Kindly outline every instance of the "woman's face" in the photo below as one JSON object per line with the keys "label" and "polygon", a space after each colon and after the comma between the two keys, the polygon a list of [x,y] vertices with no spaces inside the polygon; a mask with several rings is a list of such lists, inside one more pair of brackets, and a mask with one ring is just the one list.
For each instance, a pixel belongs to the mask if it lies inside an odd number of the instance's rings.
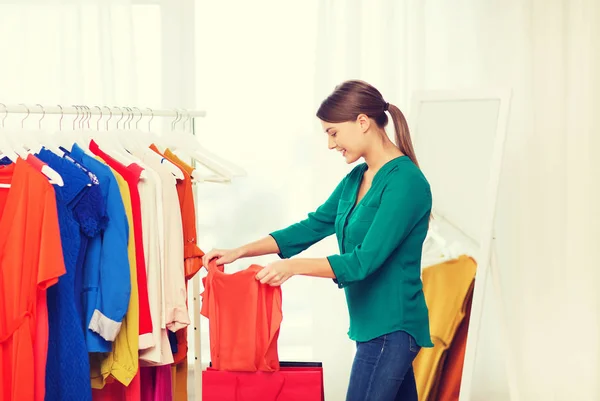
{"label": "woman's face", "polygon": [[353,163],[364,155],[366,146],[366,138],[364,125],[359,119],[355,121],[339,123],[332,123],[321,121],[324,132],[328,135],[328,148],[332,150],[336,150],[340,152],[348,164]]}

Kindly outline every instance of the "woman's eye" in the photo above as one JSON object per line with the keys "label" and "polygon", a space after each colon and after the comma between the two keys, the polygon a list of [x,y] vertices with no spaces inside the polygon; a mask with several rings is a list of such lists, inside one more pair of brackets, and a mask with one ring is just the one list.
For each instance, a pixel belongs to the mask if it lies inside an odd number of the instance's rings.
{"label": "woman's eye", "polygon": [[332,137],[336,137],[337,133],[332,133],[331,135]]}

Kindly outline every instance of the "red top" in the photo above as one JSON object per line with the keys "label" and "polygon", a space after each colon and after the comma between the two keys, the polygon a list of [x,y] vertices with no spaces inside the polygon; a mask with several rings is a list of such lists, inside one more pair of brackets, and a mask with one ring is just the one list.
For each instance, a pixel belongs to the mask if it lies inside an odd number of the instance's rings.
{"label": "red top", "polygon": [[10,188],[0,188],[0,284],[0,400],[28,400],[43,401],[45,394],[45,372],[48,343],[48,320],[46,298],[46,289],[57,283],[59,276],[65,274],[65,270],[54,189],[45,176],[38,172],[24,160],[19,158],[16,163],[0,168],[0,182],[11,184]]}
{"label": "red top", "polygon": [[109,166],[124,178],[128,185],[131,198],[133,226],[135,242],[139,306],[139,332],[140,336],[144,334],[152,333],[152,323],[148,296],[147,277],[143,244],[143,232],[141,214],[141,204],[138,185],[143,168],[136,164],[132,164],[125,166],[100,149],[97,143],[92,140],[89,145],[89,150],[102,159]]}
{"label": "red top", "polygon": [[219,370],[240,371],[279,371],[277,344],[282,316],[282,295],[281,288],[263,284],[255,279],[255,274],[263,268],[257,265],[252,265],[245,270],[232,274],[225,274],[222,266],[217,266],[211,261],[208,268],[208,275],[203,279],[204,287],[201,314],[209,319],[209,330],[211,361],[214,368]]}

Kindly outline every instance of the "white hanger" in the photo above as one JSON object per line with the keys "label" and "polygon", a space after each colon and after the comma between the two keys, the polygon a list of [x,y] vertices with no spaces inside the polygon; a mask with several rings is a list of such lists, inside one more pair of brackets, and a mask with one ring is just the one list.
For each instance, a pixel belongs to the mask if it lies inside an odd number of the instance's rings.
{"label": "white hanger", "polygon": [[[167,148],[173,150],[169,145],[172,143],[167,139],[171,139],[171,135],[159,135],[151,130],[151,122],[154,117],[152,109],[148,108],[152,116],[148,122],[148,132],[143,132],[137,129],[138,124],[142,118],[142,112],[136,123],[136,128],[133,132],[132,138],[128,139],[128,141],[136,141],[141,147],[145,148],[149,147],[153,144],[157,146],[162,153]],[[216,174],[208,176],[202,176],[198,170],[193,170],[191,176],[192,180],[199,182],[203,182],[207,181],[214,182],[230,182],[230,178]],[[184,176],[179,167],[167,159],[163,160],[174,176],[179,179],[183,179]],[[177,116],[175,123],[182,117],[176,109]],[[174,123],[172,122],[172,128]]]}
{"label": "white hanger", "polygon": [[[4,120],[8,114],[6,110],[6,114],[2,121],[2,129],[4,132],[0,133],[0,148],[5,156],[9,158],[15,164],[19,158],[24,160],[28,158],[28,153],[23,146],[13,146],[9,140],[10,137],[4,129]],[[58,172],[36,158],[33,155],[31,160],[32,164],[39,168],[39,171],[49,179],[51,184],[55,184],[59,186],[64,186],[64,181]],[[29,116],[30,112],[26,106],[27,110],[27,115],[21,122],[21,126],[23,129],[25,120]],[[2,187],[6,188],[8,184],[2,184]]]}
{"label": "white hanger", "polygon": [[[131,115],[131,119],[127,119],[128,129],[125,134],[118,137],[118,139],[121,145],[125,149],[132,153],[137,153],[143,148],[144,150],[152,144],[152,141],[148,142],[153,136],[152,134],[146,133],[138,129],[138,124],[142,117],[141,111],[141,117],[136,121],[135,128],[132,130],[130,125],[134,116],[133,109],[127,108]],[[183,173],[180,168],[167,159],[164,159],[162,163],[171,173],[176,179],[181,180],[185,178]],[[161,156],[157,154],[157,156]]]}
{"label": "white hanger", "polygon": [[[44,142],[41,136],[43,132],[41,126],[41,122],[45,116],[45,111],[41,105],[37,105],[43,110],[43,114],[38,123],[38,130],[25,130],[22,122],[21,130],[12,132],[11,138],[16,146],[25,148],[27,153],[34,154],[39,152],[44,147]],[[26,105],[22,104],[21,105],[28,109],[27,110],[29,116],[29,110]]]}
{"label": "white hanger", "polygon": [[456,242],[449,244],[447,240],[440,234],[437,226],[433,221],[430,225],[423,247],[422,267],[430,266],[458,258],[461,254],[460,249],[460,245]]}
{"label": "white hanger", "polygon": [[[16,163],[19,156],[8,142],[6,139],[5,132],[3,129],[0,133],[0,153],[1,153],[0,157],[6,157],[14,163]],[[10,188],[11,184],[0,183],[0,188]]]}
{"label": "white hanger", "polygon": [[[176,129],[176,125],[180,118],[177,118],[172,124],[172,129],[170,135],[161,135],[161,141],[164,145],[172,150],[177,152],[188,158],[193,159],[205,167],[214,172],[217,176],[221,177],[222,182],[229,182],[232,178],[246,176],[245,170],[239,166],[218,156],[202,146],[193,134],[185,130],[185,121],[183,130]],[[200,177],[196,177],[201,181],[204,180]],[[188,113],[187,123],[190,118]],[[179,110],[176,111],[179,116]]]}
{"label": "white hanger", "polygon": [[[48,145],[46,147],[61,157],[64,155],[60,147],[70,150],[73,144],[77,144],[82,149],[89,155],[93,155],[89,150],[89,144],[91,137],[91,132],[83,130],[84,122],[88,117],[87,111],[85,111],[83,106],[74,106],[77,111],[77,115],[72,123],[73,126],[71,131],[66,130],[62,131],[62,120],[64,116],[62,113],[59,122],[59,131],[55,131],[52,135],[49,135]],[[81,115],[79,112],[81,107]]]}
{"label": "white hanger", "polygon": [[[108,123],[109,119],[106,123],[107,132],[97,132],[93,135],[93,139],[97,142],[100,148],[120,163],[126,166],[133,163],[140,164],[141,162],[139,159],[125,149],[119,138],[130,133],[127,129],[119,128],[120,121],[124,118],[124,114],[121,108],[114,106],[121,111],[121,117],[116,124],[116,129],[109,129]],[[147,174],[145,170],[142,170],[140,176],[141,180],[147,178]],[[112,111],[107,107],[109,109],[112,119]]]}
{"label": "white hanger", "polygon": [[15,163],[20,156],[16,152],[13,147],[10,143],[7,138],[8,137],[7,133],[4,128],[4,121],[8,115],[7,107],[3,104],[1,105],[5,107],[5,116],[2,118],[0,126],[2,130],[0,133],[0,152],[2,152],[2,157],[6,157],[14,163]]}

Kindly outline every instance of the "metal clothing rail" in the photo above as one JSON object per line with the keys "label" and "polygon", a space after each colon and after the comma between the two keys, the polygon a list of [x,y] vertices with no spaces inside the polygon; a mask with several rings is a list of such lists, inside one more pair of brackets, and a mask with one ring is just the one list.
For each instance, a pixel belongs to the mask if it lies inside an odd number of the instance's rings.
{"label": "metal clothing rail", "polygon": [[[37,114],[42,115],[40,121],[47,115],[61,115],[61,120],[63,115],[75,115],[83,117],[95,115],[104,116],[111,114],[112,118],[125,116],[129,118],[156,117],[172,117],[176,119],[174,123],[183,119],[185,121],[190,120],[190,130],[195,136],[195,117],[206,117],[206,110],[188,110],[183,108],[169,109],[154,109],[147,107],[79,105],[64,106],[60,105],[24,104],[8,104],[0,103],[0,119],[3,127],[4,119],[9,114],[22,114],[26,116],[24,120],[31,114]],[[203,365],[201,358],[201,340],[200,313],[201,305],[199,296],[201,287],[199,274],[196,274],[191,281],[190,291],[194,294],[192,300],[193,315],[192,319],[193,331],[189,333],[190,341],[194,341],[194,354],[187,357],[186,363],[193,364],[193,384],[196,400],[200,399],[202,392],[202,385],[201,378]],[[198,189],[194,189],[194,197],[197,203]],[[192,159],[191,164],[195,167],[196,163]]]}
{"label": "metal clothing rail", "polygon": [[106,115],[109,110],[114,114],[115,110],[125,113],[132,113],[140,117],[177,117],[181,116],[188,117],[206,117],[206,111],[202,110],[187,110],[183,108],[171,109],[154,109],[147,107],[115,106],[81,105],[61,106],[63,105],[19,104],[6,104],[0,103],[0,116],[2,113],[21,114],[46,114],[69,115]]}

